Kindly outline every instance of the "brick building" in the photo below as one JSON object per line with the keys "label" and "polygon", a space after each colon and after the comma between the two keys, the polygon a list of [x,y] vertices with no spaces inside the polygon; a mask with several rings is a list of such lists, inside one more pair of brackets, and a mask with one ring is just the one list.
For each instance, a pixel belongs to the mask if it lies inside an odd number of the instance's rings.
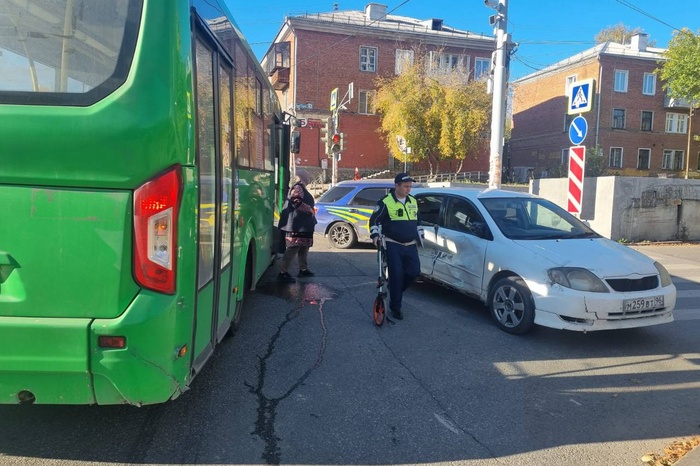
{"label": "brick building", "polygon": [[[583,114],[588,124],[588,134],[583,142],[588,151],[596,147],[600,148],[607,173],[631,176],[685,176],[686,160],[690,160],[689,177],[698,177],[698,153],[700,143],[691,139],[690,153],[688,158],[689,104],[668,98],[656,73],[664,49],[647,47],[647,34],[636,34],[628,45],[606,42],[513,82],[513,124],[510,143],[510,167],[518,169],[531,168],[535,177],[559,174],[565,177],[568,169],[569,127],[574,115],[568,115],[567,85],[587,79],[595,79],[592,110]],[[689,129],[700,128],[694,116]]]}
{"label": "brick building", "polygon": [[[287,17],[262,63],[278,93],[283,109],[294,115],[304,126],[299,129],[302,136],[301,151],[296,160],[299,165],[312,168],[331,167],[333,161],[327,157],[325,144],[321,143],[321,127],[331,118],[330,103],[332,89],[338,88],[338,101],[342,100],[352,82],[354,98],[338,112],[340,131],[345,134],[344,146],[338,166],[340,172],[348,173],[358,166],[363,174],[389,169],[402,169],[403,165],[391,156],[385,139],[377,130],[380,126],[380,119],[373,106],[377,78],[397,76],[406,63],[412,64],[417,50],[426,51],[436,72],[460,70],[472,78],[488,73],[495,42],[493,38],[451,28],[438,19],[421,20],[388,14],[386,5],[371,3],[362,11],[336,11]],[[488,148],[485,143],[485,155],[477,161],[466,162],[462,171],[488,170]]]}

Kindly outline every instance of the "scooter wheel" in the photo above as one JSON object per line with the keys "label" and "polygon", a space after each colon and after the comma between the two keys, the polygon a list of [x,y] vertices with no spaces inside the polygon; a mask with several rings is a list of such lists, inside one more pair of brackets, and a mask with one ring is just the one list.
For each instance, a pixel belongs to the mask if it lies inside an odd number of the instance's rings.
{"label": "scooter wheel", "polygon": [[373,319],[376,326],[380,326],[383,324],[385,316],[385,301],[383,297],[377,296],[374,302],[373,311]]}

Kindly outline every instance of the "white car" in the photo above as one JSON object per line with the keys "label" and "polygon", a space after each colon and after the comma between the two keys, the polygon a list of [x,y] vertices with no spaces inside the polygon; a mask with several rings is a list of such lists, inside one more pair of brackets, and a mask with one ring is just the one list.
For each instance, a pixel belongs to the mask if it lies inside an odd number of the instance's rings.
{"label": "white car", "polygon": [[424,231],[424,246],[419,249],[422,277],[478,298],[486,304],[499,327],[508,333],[521,334],[530,330],[534,324],[559,329],[587,331],[641,327],[671,322],[676,299],[676,290],[667,271],[661,264],[630,248],[599,235],[582,222],[552,202],[531,194],[492,189],[486,190],[467,188],[416,188],[411,192],[418,200],[420,224]]}

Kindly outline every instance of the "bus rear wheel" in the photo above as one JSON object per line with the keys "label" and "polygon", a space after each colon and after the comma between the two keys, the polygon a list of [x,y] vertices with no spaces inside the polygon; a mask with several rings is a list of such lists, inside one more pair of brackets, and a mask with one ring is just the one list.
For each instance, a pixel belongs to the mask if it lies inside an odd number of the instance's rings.
{"label": "bus rear wheel", "polygon": [[245,274],[242,288],[239,293],[239,299],[237,299],[231,326],[229,329],[229,333],[232,337],[239,330],[243,313],[244,311],[246,298],[251,289],[252,284],[253,266],[253,260],[252,255],[249,251],[245,266]]}

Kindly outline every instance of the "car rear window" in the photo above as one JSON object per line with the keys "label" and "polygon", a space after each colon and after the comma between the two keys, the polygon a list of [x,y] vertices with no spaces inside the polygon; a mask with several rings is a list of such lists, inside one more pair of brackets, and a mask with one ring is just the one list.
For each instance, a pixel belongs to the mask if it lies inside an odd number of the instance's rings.
{"label": "car rear window", "polygon": [[350,204],[354,205],[365,206],[375,206],[379,200],[385,196],[388,192],[388,188],[365,188],[355,195]]}
{"label": "car rear window", "polygon": [[325,193],[321,197],[317,202],[330,203],[336,202],[351,192],[356,188],[349,186],[335,186]]}

